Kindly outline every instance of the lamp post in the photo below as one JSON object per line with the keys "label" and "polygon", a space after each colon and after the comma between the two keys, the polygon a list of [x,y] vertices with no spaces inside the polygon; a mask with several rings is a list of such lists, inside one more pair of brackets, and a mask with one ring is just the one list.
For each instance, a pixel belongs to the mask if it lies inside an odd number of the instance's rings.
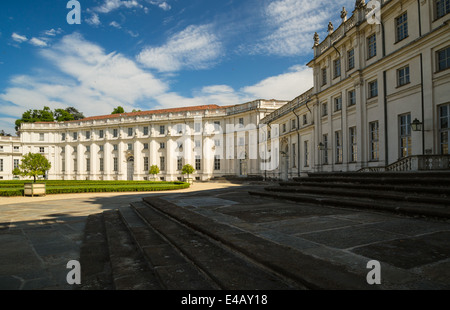
{"label": "lamp post", "polygon": [[416,117],[412,123],[411,122],[411,127],[412,131],[417,132],[422,132],[422,155],[425,155],[424,137],[424,129],[423,122],[419,121]]}

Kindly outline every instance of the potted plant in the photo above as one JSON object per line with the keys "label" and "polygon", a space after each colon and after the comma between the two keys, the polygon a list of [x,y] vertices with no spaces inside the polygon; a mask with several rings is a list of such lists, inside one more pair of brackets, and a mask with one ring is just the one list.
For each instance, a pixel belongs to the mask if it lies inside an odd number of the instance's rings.
{"label": "potted plant", "polygon": [[189,177],[189,175],[194,173],[195,171],[194,167],[192,165],[188,164],[187,164],[182,167],[182,175],[187,174],[187,178],[185,178],[185,182],[186,180],[189,184],[193,184],[193,180]]}
{"label": "potted plant", "polygon": [[39,195],[46,195],[46,183],[36,183],[37,176],[41,176],[45,175],[48,170],[50,170],[51,166],[50,162],[48,161],[46,157],[38,153],[29,153],[23,156],[22,161],[18,168],[13,171],[16,175],[20,175],[26,177],[33,177],[33,183],[24,183],[24,195],[32,195],[30,196]]}
{"label": "potted plant", "polygon": [[158,166],[157,165],[153,165],[150,167],[149,174],[153,175],[153,179],[151,180],[156,181],[156,175],[160,173],[160,170]]}

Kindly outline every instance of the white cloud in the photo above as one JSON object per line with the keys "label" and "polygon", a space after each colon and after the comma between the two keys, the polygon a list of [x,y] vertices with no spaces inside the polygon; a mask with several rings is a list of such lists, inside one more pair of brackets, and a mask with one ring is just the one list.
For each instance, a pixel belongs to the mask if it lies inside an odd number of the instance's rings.
{"label": "white cloud", "polygon": [[313,36],[314,32],[325,33],[326,26],[330,20],[339,20],[340,12],[343,6],[349,8],[354,5],[354,1],[348,0],[337,0],[332,2],[326,1],[294,0],[275,0],[268,4],[265,10],[265,14],[263,23],[267,24],[266,32],[262,39],[257,43],[252,46],[244,48],[251,53],[287,56],[302,55],[310,52],[313,45]]}
{"label": "white cloud", "polygon": [[57,35],[62,33],[64,31],[60,28],[56,29],[56,30],[52,28],[53,29],[48,30],[44,32],[44,35],[53,37]]}
{"label": "white cloud", "polygon": [[100,6],[93,9],[95,11],[101,13],[109,13],[122,7],[129,8],[143,8],[143,7],[138,1],[134,0],[125,1],[117,0],[105,0],[103,4]]}
{"label": "white cloud", "polygon": [[109,25],[115,28],[120,29],[122,28],[121,25],[117,22],[116,21],[112,21]]}
{"label": "white cloud", "polygon": [[13,40],[19,43],[21,43],[29,40],[28,39],[26,36],[24,36],[20,35],[14,32],[11,37],[12,37]]}
{"label": "white cloud", "polygon": [[162,72],[172,72],[184,69],[192,69],[196,70],[209,68],[218,61],[218,59],[222,54],[222,46],[215,34],[214,34],[210,25],[195,26],[191,25],[182,31],[171,36],[163,46],[155,47],[146,47],[137,57],[138,61],[148,68],[156,69]]}
{"label": "white cloud", "polygon": [[44,41],[40,39],[34,37],[28,42],[31,44],[38,47],[46,47],[47,45],[48,44]]}
{"label": "white cloud", "polygon": [[168,88],[166,84],[158,80],[151,74],[142,70],[131,60],[118,53],[107,53],[99,46],[87,41],[79,34],[71,34],[63,37],[60,41],[49,48],[41,50],[40,54],[56,67],[56,71],[50,71],[46,68],[44,73],[33,76],[27,75],[17,76],[10,79],[11,86],[0,94],[0,102],[2,106],[2,113],[13,116],[19,116],[28,109],[42,109],[43,105],[53,109],[57,108],[73,106],[88,115],[101,115],[108,114],[119,105],[130,111],[138,105],[144,103],[151,103],[152,98],[165,92]]}
{"label": "white cloud", "polygon": [[101,22],[99,18],[99,15],[95,13],[92,13],[90,18],[89,18],[85,20],[88,24],[93,26],[97,26],[101,24]]}
{"label": "white cloud", "polygon": [[313,87],[313,72],[309,67],[297,65],[290,68],[289,72],[275,76],[267,78],[252,86],[243,87],[242,91],[254,98],[268,99],[291,100],[304,92]]}

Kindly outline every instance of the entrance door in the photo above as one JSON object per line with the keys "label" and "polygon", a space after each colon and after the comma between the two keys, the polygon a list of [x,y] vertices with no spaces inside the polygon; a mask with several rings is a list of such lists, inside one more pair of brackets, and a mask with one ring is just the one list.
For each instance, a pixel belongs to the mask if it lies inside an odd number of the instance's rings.
{"label": "entrance door", "polygon": [[132,181],[134,177],[134,157],[130,157],[127,162],[127,180]]}

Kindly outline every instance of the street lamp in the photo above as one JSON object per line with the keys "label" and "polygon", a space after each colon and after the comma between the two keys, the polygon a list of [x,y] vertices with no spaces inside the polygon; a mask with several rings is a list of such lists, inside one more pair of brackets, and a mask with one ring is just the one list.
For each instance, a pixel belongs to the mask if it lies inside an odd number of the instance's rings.
{"label": "street lamp", "polygon": [[321,151],[323,151],[325,148],[325,146],[321,141],[318,145],[318,149]]}
{"label": "street lamp", "polygon": [[423,129],[423,123],[421,122],[416,118],[411,124],[411,126],[412,130],[416,132],[418,131],[422,131]]}

